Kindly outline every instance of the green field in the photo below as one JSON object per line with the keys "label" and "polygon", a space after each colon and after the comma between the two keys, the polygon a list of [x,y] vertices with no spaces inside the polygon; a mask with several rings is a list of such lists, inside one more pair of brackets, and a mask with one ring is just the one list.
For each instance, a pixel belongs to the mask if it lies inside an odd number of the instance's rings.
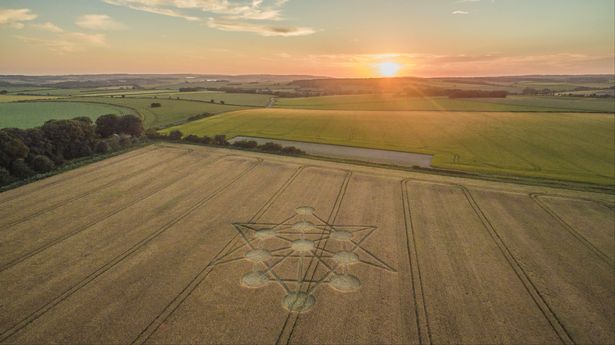
{"label": "green field", "polygon": [[[99,97],[80,97],[70,99],[71,102],[77,102],[81,101],[115,105],[133,109],[143,117],[146,128],[166,126],[172,124],[184,121],[189,117],[205,113],[216,114],[224,112],[240,110],[244,108],[237,106],[211,104],[202,102],[162,99],[137,98]],[[155,102],[161,104],[161,108],[152,108],[151,104]]]}
{"label": "green field", "polygon": [[451,99],[447,97],[418,97],[396,96],[385,94],[369,94],[367,95],[351,95],[296,98],[279,98],[275,106],[281,108],[331,110],[373,110],[402,111],[406,110],[429,111],[486,111],[511,112],[515,111],[526,112],[538,111],[543,112],[615,112],[615,99],[603,99],[572,97],[524,96],[512,96],[502,99],[492,98],[470,99]]}
{"label": "green field", "polygon": [[135,113],[131,110],[126,108],[111,105],[71,102],[48,102],[40,101],[36,102],[0,103],[0,128],[14,127],[15,128],[30,128],[39,126],[51,119],[68,119],[80,116],[87,116],[94,120],[102,115],[109,114],[126,114]]}
{"label": "green field", "polygon": [[49,96],[35,96],[15,95],[9,94],[7,95],[0,95],[0,103],[27,101],[29,101],[47,99],[53,99],[57,97]]}
{"label": "green field", "polygon": [[201,120],[166,130],[179,129],[185,134],[209,135],[222,134],[232,137],[240,135],[314,142],[434,154],[434,167],[482,173],[492,173],[608,184],[613,184],[615,160],[615,117],[610,114],[538,113],[450,112],[339,111],[293,110],[285,109],[255,109],[230,113]]}
{"label": "green field", "polygon": [[213,92],[207,91],[200,91],[198,92],[166,92],[154,94],[151,93],[147,95],[131,95],[126,97],[135,97],[156,98],[161,99],[170,98],[174,99],[178,98],[182,100],[192,100],[196,101],[209,102],[213,99],[217,103],[223,100],[226,104],[233,105],[237,105],[255,107],[264,107],[268,105],[272,96],[264,94],[236,93]]}

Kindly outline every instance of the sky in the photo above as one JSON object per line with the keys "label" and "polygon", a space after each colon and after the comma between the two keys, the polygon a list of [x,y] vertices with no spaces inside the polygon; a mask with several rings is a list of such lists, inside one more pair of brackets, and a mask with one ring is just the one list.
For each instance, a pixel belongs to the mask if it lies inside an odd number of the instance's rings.
{"label": "sky", "polygon": [[376,77],[382,75],[382,66],[393,66],[394,75],[420,77],[549,74],[615,74],[615,1],[611,0],[61,0],[0,0],[0,74],[174,73],[217,74],[303,74],[338,77]]}

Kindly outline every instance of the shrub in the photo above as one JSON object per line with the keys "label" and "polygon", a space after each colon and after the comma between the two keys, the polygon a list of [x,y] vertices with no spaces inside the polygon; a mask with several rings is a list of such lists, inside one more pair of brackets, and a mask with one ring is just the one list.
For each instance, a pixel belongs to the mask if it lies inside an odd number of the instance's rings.
{"label": "shrub", "polygon": [[212,143],[212,138],[211,138],[207,136],[203,136],[201,139],[201,143],[205,144],[207,145]]}
{"label": "shrub", "polygon": [[161,103],[154,102],[156,103],[151,103],[151,108],[158,108],[162,107]]}
{"label": "shrub", "polygon": [[8,170],[3,167],[0,167],[0,186],[5,185],[11,183],[14,179],[14,178],[10,173]]}
{"label": "shrub", "polygon": [[8,94],[8,91],[6,90],[2,90],[1,92],[0,90],[0,95],[4,95]]}
{"label": "shrub", "polygon": [[305,152],[293,146],[289,146],[291,147],[286,147],[282,148],[281,153],[289,155],[298,155],[305,154]]}
{"label": "shrub", "polygon": [[215,135],[213,139],[213,144],[216,145],[221,146],[225,146],[229,144],[227,140],[225,135]]}
{"label": "shrub", "polygon": [[106,140],[109,145],[110,145],[111,149],[116,150],[120,149],[121,147],[119,141],[120,143],[120,136],[116,134],[114,134]]}
{"label": "shrub", "polygon": [[32,159],[30,163],[30,167],[35,171],[39,173],[46,173],[55,169],[55,165],[53,161],[48,157],[43,155],[37,155],[32,158]]}
{"label": "shrub", "polygon": [[232,144],[233,146],[238,147],[244,148],[253,149],[257,148],[258,144],[256,141],[240,140],[242,141],[237,141]]}
{"label": "shrub", "polygon": [[192,134],[187,136],[183,139],[183,140],[194,143],[200,143],[202,139],[197,136]]}
{"label": "shrub", "polygon": [[183,136],[183,134],[181,131],[177,130],[174,130],[169,133],[168,138],[171,140],[181,140]]}
{"label": "shrub", "polygon": [[201,114],[195,115],[188,118],[187,121],[187,122],[196,121],[207,117],[210,116],[210,113],[203,113]]}
{"label": "shrub", "polygon": [[35,175],[35,173],[27,164],[24,159],[18,159],[14,161],[13,161],[11,165],[11,169],[10,170],[13,175],[21,179],[22,179]]}
{"label": "shrub", "polygon": [[257,147],[259,149],[266,152],[281,152],[282,148],[284,148],[280,145],[272,142],[268,142],[264,144]]}
{"label": "shrub", "polygon": [[124,135],[120,135],[119,144],[120,146],[125,147],[131,146],[133,143],[132,137],[130,135],[122,134]]}
{"label": "shrub", "polygon": [[99,154],[103,154],[109,152],[111,149],[110,144],[103,140],[97,143],[95,147],[95,152]]}
{"label": "shrub", "polygon": [[152,128],[149,128],[145,133],[146,137],[150,139],[162,139],[167,138],[167,136],[158,132],[158,131]]}

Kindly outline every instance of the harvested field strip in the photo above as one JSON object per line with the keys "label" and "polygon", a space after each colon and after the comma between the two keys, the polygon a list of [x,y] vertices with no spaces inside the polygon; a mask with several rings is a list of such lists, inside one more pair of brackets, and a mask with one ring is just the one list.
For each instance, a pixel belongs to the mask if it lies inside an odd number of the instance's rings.
{"label": "harvested field strip", "polygon": [[0,203],[4,203],[10,201],[20,198],[26,197],[31,192],[36,191],[40,191],[51,186],[64,182],[71,179],[77,178],[101,169],[101,167],[110,167],[121,162],[134,159],[135,157],[149,153],[159,148],[159,146],[148,146],[146,147],[94,163],[56,175],[19,187],[19,189],[15,189],[3,192],[0,195]]}
{"label": "harvested field strip", "polygon": [[412,212],[410,206],[409,194],[407,190],[406,180],[401,182],[402,205],[403,207],[403,218],[404,220],[407,250],[410,269],[411,288],[414,305],[415,320],[417,332],[418,344],[432,344],[432,337],[429,325],[425,300],[425,296],[423,284],[421,277],[419,264],[416,238],[416,234],[414,229]]}
{"label": "harvested field strip", "polygon": [[[103,193],[99,193],[83,200],[67,204],[62,209],[11,227],[3,233],[3,246],[8,248],[0,254],[0,272],[66,239],[79,233],[121,211],[173,185],[193,176],[195,167],[203,168],[225,156],[206,157],[201,154],[192,155],[184,156],[170,168],[165,166],[156,167],[143,174],[135,176],[117,184],[110,190]],[[72,219],[70,223],[66,224],[66,219]],[[34,237],[38,241],[30,241]]]}
{"label": "harvested field strip", "polygon": [[[417,263],[420,267],[420,278],[424,289],[426,312],[432,343],[462,343],[466,344],[485,343],[559,343],[560,339],[540,310],[532,301],[525,288],[496,245],[469,203],[462,189],[454,186],[407,181],[406,185],[417,249]],[[442,210],[442,205],[456,205],[456,207]],[[449,315],[445,320],[440,315]]]}
{"label": "harvested field strip", "polygon": [[[259,305],[275,306],[279,308],[285,290],[278,283],[265,290],[254,290],[246,292],[234,279],[223,278],[228,275],[227,270],[232,269],[231,272],[237,272],[236,268],[240,267],[239,275],[251,270],[251,264],[239,262],[232,267],[225,265],[214,266],[203,280],[185,300],[164,322],[164,332],[159,329],[146,341],[150,343],[163,343],[171,341],[180,342],[188,342],[187,332],[196,332],[201,334],[200,339],[205,339],[204,331],[219,339],[222,344],[234,341],[245,343],[255,342],[253,335],[243,329],[256,329],[269,330],[260,336],[256,342],[275,343],[287,318],[287,313],[267,312],[259,308],[244,307],[258,300]],[[325,216],[333,212],[335,203],[340,197],[339,192],[347,175],[343,172],[329,169],[305,168],[289,187],[285,189],[262,216],[256,220],[263,223],[271,221],[278,222],[289,217],[297,206],[312,205]],[[196,321],[192,316],[195,310],[208,310],[215,307],[219,302],[210,292],[213,291],[233,291],[234,298],[233,305],[240,307],[230,309],[225,317],[237,319],[223,328],[219,327],[219,320],[213,315],[204,315]],[[209,233],[210,236],[229,238],[229,232],[215,230]],[[306,184],[317,183],[324,188],[315,193],[313,188],[304,188]],[[297,267],[285,266],[293,269]],[[248,219],[241,217],[237,219]]]}
{"label": "harvested field strip", "polygon": [[[238,198],[249,204],[248,200],[255,201],[253,209],[237,209],[241,213],[234,216],[248,217],[278,189],[295,170],[290,167],[282,168],[281,175],[274,172],[280,171],[280,166],[268,164],[251,169],[249,179],[243,179],[232,185],[229,189],[210,198],[206,209],[198,203],[191,208],[195,212],[191,212],[174,223],[162,234],[155,239],[145,244],[119,264],[111,268],[97,279],[97,284],[85,286],[58,306],[53,314],[48,314],[35,321],[37,327],[43,327],[45,331],[28,332],[28,328],[18,334],[15,339],[33,339],[49,337],[71,342],[76,340],[109,343],[119,336],[124,339],[135,339],[140,331],[146,328],[183,289],[190,281],[224,244],[229,242],[233,234],[226,231],[219,226],[226,223],[230,216],[227,204]],[[116,333],[110,334],[101,329],[99,334],[92,333],[90,338],[80,338],[75,329],[80,329],[92,319],[88,316],[105,318],[104,323],[117,326]],[[78,311],[84,317],[63,319],[74,311]],[[128,291],[124,288],[118,281],[124,281],[133,287]],[[92,296],[98,301],[94,304],[82,302],[86,300],[91,300]],[[107,308],[109,302],[116,306]]]}
{"label": "harvested field strip", "polygon": [[589,249],[529,197],[520,195],[478,190],[472,192],[476,201],[495,230],[538,291],[575,343],[610,343],[615,336],[615,331],[612,327],[615,322],[615,316],[612,312],[615,308],[613,289],[615,282],[612,267],[603,260],[597,260],[594,252]]}
{"label": "harvested field strip", "polygon": [[[530,194],[531,198],[544,210],[559,222],[563,228],[567,230],[589,249],[595,253],[598,257],[615,269],[615,263],[613,262],[615,257],[615,216],[612,211],[608,210],[602,205],[594,202],[582,201],[581,202],[568,199],[560,199],[549,197],[542,197],[538,194]],[[563,208],[565,211],[562,216],[554,211],[550,204],[558,208]],[[592,220],[598,221],[595,224]]]}
{"label": "harvested field strip", "polygon": [[[162,153],[154,158],[148,157],[142,162],[136,159],[120,175],[115,172],[111,172],[107,175],[93,176],[98,177],[87,185],[91,188],[85,188],[81,185],[76,185],[72,190],[67,190],[66,185],[63,191],[53,196],[45,195],[44,199],[29,200],[25,203],[15,202],[9,202],[6,209],[6,213],[0,211],[0,217],[2,217],[2,221],[0,221],[0,231],[58,208],[67,203],[78,200],[105,189],[111,187],[118,182],[134,176],[137,176],[162,163],[172,161],[190,153],[190,151],[176,151],[170,150]],[[22,212],[20,213],[13,212],[18,209]]]}
{"label": "harvested field strip", "polygon": [[[12,286],[7,286],[7,291],[13,291],[15,295],[4,294],[0,297],[3,305],[11,307],[4,308],[0,317],[0,323],[8,328],[0,330],[0,341],[4,341],[37,319],[128,257],[213,198],[226,190],[255,168],[262,161],[250,159],[230,158],[197,175],[199,180],[189,184],[182,184],[175,193],[160,194],[134,205],[54,247],[47,253],[51,259],[42,260],[35,256],[1,273],[0,280],[10,282]],[[44,276],[53,271],[55,278],[42,284],[35,279],[24,279],[24,277],[34,277],[25,272],[39,272]],[[157,212],[156,207],[165,202],[175,206],[163,213]],[[182,194],[181,204],[173,200]],[[26,295],[20,293],[24,288],[31,292]],[[86,253],[95,254],[84,257]]]}
{"label": "harvested field strip", "polygon": [[[318,302],[326,306],[309,313],[292,315],[296,320],[287,337],[283,337],[278,343],[318,344],[323,343],[343,343],[350,339],[357,343],[415,343],[418,338],[410,278],[410,269],[405,250],[404,225],[403,218],[392,215],[402,213],[401,195],[399,180],[369,176],[354,173],[348,182],[345,194],[335,218],[334,224],[362,224],[374,226],[378,229],[363,240],[357,252],[361,262],[348,268],[350,274],[360,277],[361,285],[359,294],[331,294],[329,290],[316,290],[315,296]],[[362,239],[361,231],[353,236],[352,241],[347,243],[329,239],[326,244],[325,253],[348,250]],[[357,315],[376,315],[380,313],[387,314],[387,322],[379,322],[371,317],[357,317]],[[318,261],[318,273],[310,278],[321,276],[325,263]],[[328,327],[322,327],[322,320],[328,320]],[[393,270],[381,269],[385,265],[390,266]],[[343,272],[344,268],[339,267],[337,272]]]}

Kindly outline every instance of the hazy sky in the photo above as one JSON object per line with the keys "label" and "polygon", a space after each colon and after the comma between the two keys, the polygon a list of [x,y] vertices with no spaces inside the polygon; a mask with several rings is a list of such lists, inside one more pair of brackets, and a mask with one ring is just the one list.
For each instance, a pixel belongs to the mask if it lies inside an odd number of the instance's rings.
{"label": "hazy sky", "polygon": [[610,0],[62,0],[0,0],[0,74],[143,73],[305,74],[354,77],[377,76],[377,63],[390,62],[401,64],[400,75],[431,76],[462,76],[487,75],[615,73],[615,1]]}

